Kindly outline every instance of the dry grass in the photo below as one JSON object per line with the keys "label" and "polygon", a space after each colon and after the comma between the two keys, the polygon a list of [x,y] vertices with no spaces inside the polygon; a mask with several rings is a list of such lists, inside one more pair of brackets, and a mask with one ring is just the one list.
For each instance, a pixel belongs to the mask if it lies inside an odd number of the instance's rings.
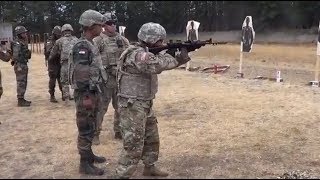
{"label": "dry grass", "polygon": [[[193,66],[206,66],[213,63],[230,64],[232,68],[225,74],[208,74],[178,70],[166,71],[159,76],[159,92],[155,101],[154,109],[157,115],[161,141],[159,162],[159,166],[170,172],[169,178],[274,178],[290,170],[308,170],[316,174],[320,169],[319,127],[320,123],[319,101],[320,95],[319,90],[303,85],[314,78],[312,70],[315,63],[315,48],[311,46],[255,45],[254,52],[245,57],[244,66],[245,79],[236,79],[232,78],[238,70],[239,52],[239,45],[224,45],[211,48],[206,46],[193,54]],[[77,130],[75,120],[74,105],[65,105],[60,100],[58,104],[49,103],[48,84],[48,78],[44,63],[43,56],[34,54],[29,64],[29,81],[26,98],[32,100],[32,106],[27,108],[16,108],[16,85],[14,72],[9,63],[0,62],[5,92],[0,102],[0,135],[0,178],[93,178],[89,176],[78,175],[78,166],[79,158],[76,147]],[[98,165],[107,171],[106,175],[97,178],[112,178],[122,144],[113,139],[112,110],[110,105],[110,110],[106,115],[101,136],[102,145],[94,146],[94,150],[97,154],[106,156],[109,160],[108,164]],[[283,78],[286,82],[280,84],[269,81],[254,80],[249,79],[261,73],[271,74],[275,69],[275,61],[285,73]],[[134,177],[141,179],[142,167],[141,163]],[[56,92],[57,97],[61,97],[60,92]],[[301,71],[305,74],[296,74]]]}

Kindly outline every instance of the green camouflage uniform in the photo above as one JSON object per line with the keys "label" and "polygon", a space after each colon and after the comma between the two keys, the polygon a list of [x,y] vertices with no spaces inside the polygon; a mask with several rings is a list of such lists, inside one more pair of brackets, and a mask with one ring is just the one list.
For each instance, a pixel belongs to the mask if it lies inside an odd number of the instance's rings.
{"label": "green camouflage uniform", "polygon": [[102,33],[93,40],[100,52],[102,60],[102,64],[108,76],[108,82],[103,87],[102,104],[100,107],[96,134],[98,137],[101,131],[104,116],[108,109],[109,104],[112,98],[112,103],[114,110],[114,133],[120,132],[119,121],[119,117],[117,101],[117,92],[116,73],[117,63],[119,59],[121,54],[129,45],[129,41],[124,37],[117,33],[113,36],[109,36],[103,33]]}
{"label": "green camouflage uniform", "polygon": [[51,51],[49,60],[53,59],[55,57],[60,56],[61,71],[60,75],[60,79],[62,86],[62,95],[63,99],[68,99],[70,96],[70,92],[68,78],[68,64],[69,55],[71,51],[73,46],[76,42],[79,39],[72,35],[68,33],[62,37],[58,39],[53,47],[52,51]]}
{"label": "green camouflage uniform", "polygon": [[[137,45],[139,46],[131,46],[122,53],[119,64],[117,77],[118,85],[118,96],[121,132],[123,139],[123,150],[122,150],[116,171],[118,177],[123,178],[129,178],[135,171],[138,163],[141,158],[146,167],[153,167],[155,162],[158,160],[159,150],[159,137],[157,124],[157,120],[152,108],[154,99],[158,89],[158,83],[157,74],[159,74],[163,71],[173,69],[182,64],[190,60],[185,49],[184,51],[184,55],[178,54],[175,59],[170,54],[162,52],[155,55],[147,51],[147,48]],[[146,23],[141,28],[138,34],[138,38],[153,45],[158,39],[164,39],[166,34],[164,28],[158,24],[152,23]]]}

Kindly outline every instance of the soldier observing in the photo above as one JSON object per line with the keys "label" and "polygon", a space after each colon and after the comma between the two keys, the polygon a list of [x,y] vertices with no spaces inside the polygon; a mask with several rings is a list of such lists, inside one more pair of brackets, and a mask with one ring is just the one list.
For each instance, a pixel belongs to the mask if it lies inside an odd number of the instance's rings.
{"label": "soldier observing", "polygon": [[77,145],[80,156],[80,161],[79,172],[84,174],[101,175],[105,172],[98,167],[94,166],[94,162],[98,163],[102,163],[107,160],[103,157],[95,156],[92,150],[92,142],[97,125],[97,119],[99,103],[101,92],[102,84],[106,82],[107,76],[103,68],[99,51],[93,44],[93,38],[99,36],[102,30],[102,26],[105,22],[105,17],[97,11],[91,10],[87,10],[80,15],[79,23],[82,27],[83,32],[82,36],[75,44],[72,49],[69,61],[70,65],[69,76],[69,81],[74,90],[74,94],[76,109],[76,119],[78,130],[78,138]]}
{"label": "soldier observing", "polygon": [[65,101],[71,100],[70,93],[68,78],[68,64],[69,64],[68,60],[74,44],[77,42],[78,38],[72,35],[73,29],[71,25],[69,24],[64,24],[61,29],[63,36],[56,41],[55,45],[54,45],[50,54],[49,61],[51,61],[56,58],[60,56],[61,71],[60,75],[60,79],[62,87],[62,100]]}
{"label": "soldier observing", "polygon": [[27,29],[23,26],[17,26],[14,31],[16,36],[16,39],[12,42],[11,47],[12,45],[12,60],[11,64],[14,66],[14,70],[16,75],[17,86],[17,90],[18,106],[21,107],[27,107],[31,105],[31,101],[29,101],[25,100],[25,93],[27,88],[28,70],[28,64],[27,66],[28,61],[31,57],[31,52],[28,48],[28,42]]}
{"label": "soldier observing", "polygon": [[49,91],[48,91],[50,95],[50,102],[55,103],[59,102],[56,99],[54,94],[55,92],[56,80],[58,83],[58,85],[61,92],[62,92],[62,87],[60,79],[60,72],[61,68],[60,61],[60,56],[57,56],[49,61],[50,52],[55,44],[56,40],[58,40],[61,36],[61,27],[59,26],[55,26],[52,31],[52,34],[49,38],[44,47],[45,63],[48,69],[49,81]]}
{"label": "soldier observing", "polygon": [[99,136],[102,128],[102,124],[104,116],[107,112],[110,101],[112,100],[112,105],[114,109],[114,131],[116,139],[121,139],[121,136],[119,124],[119,116],[117,102],[117,93],[116,72],[117,64],[121,54],[129,45],[129,41],[124,37],[119,34],[116,30],[117,17],[111,12],[107,12],[103,15],[106,17],[106,22],[104,25],[105,32],[104,30],[98,37],[94,38],[94,42],[98,49],[101,55],[102,64],[108,76],[108,81],[103,88],[102,101],[101,99],[102,104],[100,107],[98,120],[97,129],[95,136],[92,143],[96,145],[100,144]]}

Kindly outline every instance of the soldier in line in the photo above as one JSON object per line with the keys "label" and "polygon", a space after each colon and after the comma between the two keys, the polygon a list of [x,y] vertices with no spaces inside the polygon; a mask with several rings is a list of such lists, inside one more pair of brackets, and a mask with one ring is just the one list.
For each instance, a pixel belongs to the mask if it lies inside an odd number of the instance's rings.
{"label": "soldier in line", "polygon": [[62,92],[62,87],[60,79],[60,72],[61,68],[60,61],[60,56],[57,56],[49,61],[50,52],[55,44],[56,40],[58,40],[61,36],[61,27],[59,26],[55,26],[52,31],[52,35],[49,38],[44,47],[44,52],[46,64],[48,68],[49,82],[49,91],[48,91],[50,95],[50,102],[55,103],[57,103],[58,102],[55,97],[54,92],[55,94],[55,90],[56,80],[58,83],[58,85],[61,92]]}
{"label": "soldier in line", "polygon": [[119,124],[119,116],[117,102],[117,92],[116,73],[117,63],[119,58],[121,54],[129,45],[129,41],[118,33],[117,34],[116,29],[117,17],[110,12],[106,12],[104,15],[106,18],[106,22],[104,26],[105,31],[101,33],[98,37],[94,38],[94,42],[100,52],[103,66],[108,76],[107,84],[103,87],[102,106],[100,106],[97,129],[95,136],[92,143],[96,145],[100,144],[99,137],[101,130],[104,116],[108,109],[109,104],[112,98],[112,103],[114,110],[114,131],[116,139],[121,139],[121,136]]}
{"label": "soldier in line", "polygon": [[54,45],[50,54],[49,61],[54,61],[52,60],[60,56],[60,60],[61,68],[60,78],[62,86],[62,100],[65,101],[71,100],[70,93],[68,78],[68,64],[69,54],[70,54],[74,44],[77,42],[78,38],[72,35],[73,29],[71,25],[69,24],[64,24],[61,29],[62,33],[63,33],[63,37],[59,38]]}
{"label": "soldier in line", "polygon": [[28,64],[27,66],[28,61],[31,57],[31,52],[28,48],[28,42],[27,29],[23,26],[17,26],[15,29],[16,39],[12,42],[11,47],[12,45],[12,60],[11,64],[14,66],[14,70],[16,75],[17,86],[17,90],[18,106],[21,107],[26,107],[31,105],[31,101],[29,101],[25,100],[24,96],[26,91],[27,86],[28,70]]}
{"label": "soldier in line", "polygon": [[103,84],[107,81],[107,76],[103,68],[99,51],[93,44],[93,38],[99,36],[102,30],[102,26],[105,22],[105,17],[97,11],[91,10],[86,10],[80,17],[79,22],[82,26],[83,33],[81,38],[74,45],[70,55],[69,64],[69,82],[74,90],[74,94],[76,109],[76,120],[79,134],[78,137],[77,145],[80,156],[80,164],[79,171],[80,173],[96,175],[101,175],[105,172],[98,167],[94,166],[94,162],[98,163],[102,163],[107,160],[103,157],[95,156],[92,150],[92,141],[97,125],[97,117],[100,97]]}
{"label": "soldier in line", "polygon": [[123,149],[120,156],[116,170],[116,174],[117,178],[130,178],[136,170],[138,162],[142,160],[145,165],[143,175],[148,176],[168,176],[168,173],[162,171],[155,167],[155,163],[158,159],[159,151],[159,137],[157,123],[157,119],[152,109],[153,103],[158,87],[157,75],[166,70],[170,70],[188,62],[190,58],[186,49],[182,48],[180,52],[170,51],[165,52],[163,51],[157,54],[149,53],[148,48],[161,46],[166,37],[166,30],[159,24],[150,22],[142,25],[138,33],[139,44],[128,48],[122,53],[119,62],[117,78],[118,84],[118,100],[120,119],[120,124],[123,141]]}

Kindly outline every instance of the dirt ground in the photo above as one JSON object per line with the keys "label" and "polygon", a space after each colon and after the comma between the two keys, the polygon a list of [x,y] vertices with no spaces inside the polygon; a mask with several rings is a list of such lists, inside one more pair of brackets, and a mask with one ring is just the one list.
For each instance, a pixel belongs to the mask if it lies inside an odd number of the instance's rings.
{"label": "dirt ground", "polygon": [[[204,67],[214,64],[231,65],[230,69],[222,74],[191,72],[178,69],[166,71],[159,75],[159,89],[154,107],[157,116],[161,142],[158,166],[171,173],[168,178],[275,178],[287,172],[296,170],[307,171],[313,175],[318,176],[320,169],[320,120],[320,89],[305,85],[310,81],[314,80],[314,69],[316,62],[315,45],[307,45],[255,44],[252,53],[244,55],[243,64],[244,79],[234,79],[239,67],[239,44],[227,44],[216,46],[206,46],[193,53],[191,65]],[[113,111],[111,107],[105,118],[101,135],[101,145],[93,147],[95,153],[107,157],[108,163],[100,165],[107,172],[101,177],[84,176],[78,173],[79,156],[76,145],[77,133],[74,104],[65,105],[61,100],[61,94],[56,87],[56,94],[60,103],[55,104],[49,103],[48,85],[48,78],[43,55],[34,54],[29,64],[29,73],[26,99],[32,100],[32,106],[25,108],[17,107],[15,74],[10,63],[0,62],[4,89],[4,93],[0,102],[0,178],[112,178],[122,146],[122,142],[113,139]],[[252,78],[259,76],[275,77],[276,70],[281,70],[284,83],[278,83],[266,80],[256,80]],[[133,178],[143,178],[142,173],[143,166],[141,162]]]}

